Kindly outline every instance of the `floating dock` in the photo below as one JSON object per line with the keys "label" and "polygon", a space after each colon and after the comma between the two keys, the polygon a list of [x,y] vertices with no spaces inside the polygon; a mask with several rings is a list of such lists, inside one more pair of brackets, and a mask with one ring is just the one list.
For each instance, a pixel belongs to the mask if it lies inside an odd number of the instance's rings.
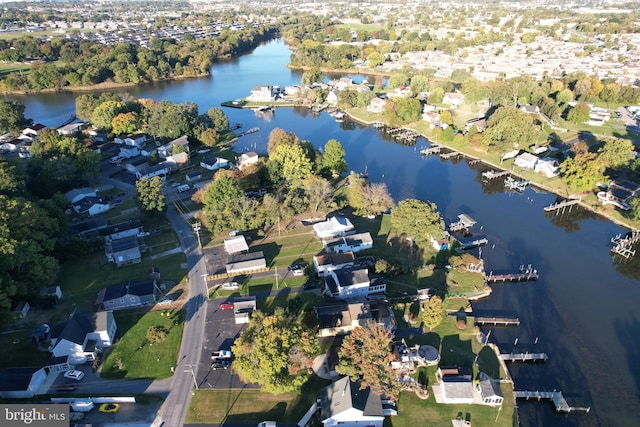
{"label": "floating dock", "polygon": [[447,160],[451,158],[456,157],[460,155],[460,153],[456,151],[450,151],[452,152],[444,153],[440,153],[441,160],[442,159]]}
{"label": "floating dock", "polygon": [[486,284],[496,283],[519,282],[523,282],[534,281],[539,278],[537,270],[533,269],[531,265],[530,265],[525,268],[524,266],[520,266],[519,272],[515,273],[496,275],[494,275],[492,271],[485,279]]}
{"label": "floating dock", "polygon": [[520,322],[519,318],[499,317],[492,317],[482,316],[480,317],[475,317],[474,320],[477,325],[484,325],[505,326],[519,326]]}
{"label": "floating dock", "polygon": [[519,391],[517,390],[513,392],[516,399],[527,399],[525,400],[535,399],[540,400],[547,399],[551,400],[555,407],[557,412],[570,413],[590,413],[590,407],[573,407],[568,404],[561,392],[557,391],[548,392],[542,391]]}
{"label": "floating dock", "polygon": [[487,245],[488,243],[488,239],[486,238],[481,238],[462,243],[462,246],[458,248],[457,249],[458,252],[469,250],[483,246]]}
{"label": "floating dock", "polygon": [[525,179],[520,180],[516,180],[510,176],[506,176],[508,177],[504,180],[504,184],[507,188],[521,192],[525,190],[526,188],[530,183],[530,181]]}
{"label": "floating dock", "polygon": [[626,257],[624,258],[629,258],[635,255],[636,251],[632,248],[640,239],[640,231],[634,230],[629,234],[624,237],[620,234],[612,238],[611,241],[612,245],[611,252]]}
{"label": "floating dock", "polygon": [[259,129],[258,127],[254,127],[247,130],[238,134],[237,136],[240,137],[250,134],[255,133],[259,131]]}
{"label": "floating dock", "polygon": [[518,353],[500,354],[500,359],[511,362],[534,362],[541,361],[545,362],[548,358],[547,353],[530,353],[524,352],[526,353]]}
{"label": "floating dock", "polygon": [[434,144],[429,147],[421,149],[420,152],[422,155],[427,156],[433,154],[439,154],[442,148],[442,146],[435,144]]}

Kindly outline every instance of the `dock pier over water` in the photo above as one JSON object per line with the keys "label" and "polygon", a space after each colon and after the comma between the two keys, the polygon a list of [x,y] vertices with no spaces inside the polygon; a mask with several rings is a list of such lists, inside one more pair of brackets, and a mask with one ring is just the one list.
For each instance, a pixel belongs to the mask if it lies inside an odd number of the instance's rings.
{"label": "dock pier over water", "polygon": [[541,361],[545,362],[548,358],[547,353],[510,353],[508,354],[500,354],[500,359],[511,362],[534,362]]}
{"label": "dock pier over water", "polygon": [[568,404],[561,392],[557,391],[548,392],[542,391],[519,391],[517,390],[513,392],[516,399],[527,399],[525,400],[536,399],[538,400],[547,399],[551,400],[555,407],[557,412],[572,413],[590,413],[590,407],[573,407]]}

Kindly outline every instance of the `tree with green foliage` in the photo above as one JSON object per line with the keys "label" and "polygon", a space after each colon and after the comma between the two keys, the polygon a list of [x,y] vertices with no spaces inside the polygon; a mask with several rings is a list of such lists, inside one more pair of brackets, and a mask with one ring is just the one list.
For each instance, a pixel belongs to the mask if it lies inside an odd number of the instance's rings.
{"label": "tree with green foliage", "polygon": [[136,112],[130,111],[132,112],[121,113],[117,114],[111,121],[111,128],[113,133],[117,135],[128,135],[133,134],[137,132],[141,129],[141,120],[139,116]]}
{"label": "tree with green foliage", "polygon": [[630,140],[622,139],[608,139],[604,141],[604,145],[598,150],[599,159],[601,159],[607,167],[615,168],[620,168],[627,167],[635,157],[634,145]]}
{"label": "tree with green foliage", "polygon": [[309,175],[304,181],[302,186],[308,198],[309,204],[314,213],[320,211],[318,210],[328,208],[333,200],[333,188],[330,182],[320,176],[314,175]]}
{"label": "tree with green foliage", "polygon": [[299,140],[297,136],[292,132],[288,132],[280,128],[275,128],[270,132],[268,142],[268,153],[270,154],[280,145],[292,145],[299,144]]}
{"label": "tree with green foliage", "polygon": [[388,82],[388,86],[391,90],[392,89],[398,88],[407,85],[409,82],[409,77],[405,74],[400,74],[402,73],[398,74],[394,74],[390,77],[389,78]]}
{"label": "tree with green foliage", "polygon": [[422,320],[424,325],[429,328],[429,331],[431,331],[441,323],[445,316],[445,313],[442,299],[438,296],[432,296],[427,302],[423,304],[422,309]]}
{"label": "tree with green foliage", "polygon": [[164,212],[166,208],[166,198],[162,191],[163,187],[162,179],[158,176],[150,178],[143,177],[136,182],[136,197],[139,205],[143,211],[150,213],[155,213],[155,214]]}
{"label": "tree with green foliage", "polygon": [[584,102],[578,102],[575,106],[570,109],[567,114],[567,120],[571,122],[578,123],[584,123],[588,121],[590,117],[590,109],[589,105]]}
{"label": "tree with green foliage", "polygon": [[94,110],[91,117],[91,121],[93,125],[99,128],[111,131],[112,127],[112,122],[115,117],[126,110],[125,102],[113,100],[108,100],[97,105]]}
{"label": "tree with green foliage", "polygon": [[347,164],[345,160],[345,151],[342,145],[338,140],[331,139],[324,145],[324,151],[321,157],[321,169],[329,171],[332,175],[338,175],[347,171]]}
{"label": "tree with green foliage", "polygon": [[441,87],[434,87],[429,93],[428,98],[428,102],[431,104],[440,104],[442,103],[445,92],[443,88]]}
{"label": "tree with green foliage", "polygon": [[203,199],[204,209],[204,223],[208,229],[215,233],[218,233],[231,227],[242,201],[246,196],[239,184],[237,178],[227,171],[218,172],[214,180],[206,189]]}
{"label": "tree with green foliage", "polygon": [[319,67],[316,66],[311,68],[303,73],[301,79],[301,83],[306,86],[309,86],[315,83],[323,81],[323,75]]}
{"label": "tree with green foliage", "polygon": [[180,104],[175,104],[164,100],[157,103],[152,106],[150,116],[148,120],[148,130],[151,135],[169,139],[175,139],[183,135],[187,135],[197,137],[202,130],[198,123],[198,108],[196,104],[192,102],[187,102]]}
{"label": "tree with green foliage", "polygon": [[394,361],[394,356],[391,350],[393,335],[390,330],[384,326],[374,322],[367,322],[364,326],[358,327],[345,337],[338,353],[339,357],[339,362],[335,369],[339,374],[348,376],[353,382],[360,381],[361,390],[368,387],[376,394],[382,394],[394,400],[398,398],[400,385],[390,364]]}
{"label": "tree with green foliage", "polygon": [[368,54],[367,59],[368,66],[371,68],[375,68],[383,64],[384,64],[385,60],[384,55],[383,56],[380,52],[374,51],[372,51],[372,52]]}
{"label": "tree with green foliage", "polygon": [[221,108],[213,107],[207,111],[207,115],[211,120],[213,128],[219,134],[226,132],[229,128],[229,122],[227,116]]}
{"label": "tree with green foliage", "polygon": [[254,313],[247,328],[240,335],[236,340],[232,348],[234,356],[233,368],[246,383],[258,383],[264,392],[275,394],[294,392],[299,392],[302,385],[306,383],[313,374],[311,368],[313,360],[321,351],[314,331],[305,327],[301,316],[295,316],[280,308],[276,308],[274,315],[267,315],[259,311]]}
{"label": "tree with green foliage", "polygon": [[605,178],[603,174],[604,170],[604,165],[601,159],[598,158],[597,154],[589,152],[587,148],[577,152],[572,156],[564,160],[559,167],[561,178],[570,188],[576,191],[586,191],[595,188],[598,182],[605,182]]}
{"label": "tree with green foliage", "polygon": [[0,133],[9,132],[17,136],[21,131],[22,127],[29,123],[29,121],[25,119],[24,115],[25,107],[22,103],[15,101],[0,100]]}
{"label": "tree with green foliage", "polygon": [[410,85],[412,93],[414,96],[418,94],[428,92],[429,88],[429,77],[422,75],[416,75],[411,78]]}
{"label": "tree with green foliage", "polygon": [[482,137],[483,143],[490,151],[497,152],[506,152],[518,148],[527,147],[531,145],[538,145],[545,141],[545,135],[540,126],[535,123],[534,117],[512,106],[504,106],[498,108],[489,118],[487,122],[487,127],[484,132]]}
{"label": "tree with green foliage", "polygon": [[218,133],[215,129],[211,128],[207,128],[199,135],[199,139],[205,146],[210,147],[214,147],[219,141],[220,137]]}
{"label": "tree with green foliage", "polygon": [[306,177],[312,174],[313,166],[312,162],[308,156],[306,151],[300,143],[296,144],[282,144],[277,146],[269,155],[267,163],[270,173],[275,174],[271,178],[274,183],[278,183],[282,179],[284,185],[290,188],[295,188],[301,185]]}
{"label": "tree with green foliage", "polygon": [[399,232],[414,238],[419,242],[428,242],[432,239],[438,240],[444,235],[445,229],[444,221],[439,213],[435,204],[431,202],[414,199],[406,199],[399,202],[395,208],[391,211],[391,222],[394,228]]}
{"label": "tree with green foliage", "polygon": [[372,91],[366,90],[368,91],[362,91],[358,92],[357,97],[357,104],[356,106],[361,108],[366,107],[370,104],[372,99],[376,97],[375,93]]}
{"label": "tree with green foliage", "polygon": [[452,126],[448,126],[441,132],[440,137],[440,141],[447,143],[453,142],[454,138],[454,131]]}
{"label": "tree with green foliage", "polygon": [[351,108],[356,106],[358,102],[358,93],[355,89],[351,88],[347,88],[339,92],[338,97],[338,106],[346,109]]}
{"label": "tree with green foliage", "polygon": [[565,88],[557,93],[555,97],[557,103],[560,105],[566,104],[574,100],[574,92],[569,89]]}
{"label": "tree with green foliage", "polygon": [[422,106],[418,100],[414,98],[402,98],[398,99],[391,99],[386,102],[383,113],[383,119],[393,125],[402,125],[418,121],[421,117]]}

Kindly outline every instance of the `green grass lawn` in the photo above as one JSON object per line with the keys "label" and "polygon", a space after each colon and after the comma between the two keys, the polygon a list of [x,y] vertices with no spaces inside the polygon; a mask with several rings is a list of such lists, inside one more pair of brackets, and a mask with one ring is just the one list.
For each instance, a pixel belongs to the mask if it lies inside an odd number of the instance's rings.
{"label": "green grass lawn", "polygon": [[[131,379],[146,378],[155,380],[168,378],[173,374],[171,369],[176,366],[182,335],[185,314],[184,310],[148,311],[142,310],[126,310],[113,312],[118,329],[116,342],[107,355],[103,363],[101,374],[102,378],[117,379],[127,378]],[[149,343],[146,338],[147,330],[154,326],[164,326],[168,332],[164,341],[157,343]]]}

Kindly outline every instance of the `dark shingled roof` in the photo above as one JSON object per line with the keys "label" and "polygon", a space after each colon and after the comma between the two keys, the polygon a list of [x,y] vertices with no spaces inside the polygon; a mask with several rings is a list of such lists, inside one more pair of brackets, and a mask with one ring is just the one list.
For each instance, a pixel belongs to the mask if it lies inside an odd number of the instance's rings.
{"label": "dark shingled roof", "polygon": [[27,390],[31,381],[32,375],[40,369],[39,367],[15,367],[13,368],[7,368],[1,371],[0,372],[0,391],[14,391]]}

